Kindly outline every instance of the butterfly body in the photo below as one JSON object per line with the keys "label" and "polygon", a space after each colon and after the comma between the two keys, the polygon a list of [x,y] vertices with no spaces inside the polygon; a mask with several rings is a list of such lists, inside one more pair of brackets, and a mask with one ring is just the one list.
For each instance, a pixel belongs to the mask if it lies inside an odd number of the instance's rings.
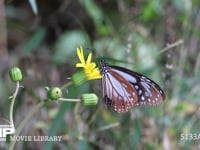
{"label": "butterfly body", "polygon": [[102,76],[103,95],[105,102],[106,105],[111,107],[114,111],[121,112],[127,112],[129,108],[136,106],[143,105],[157,105],[161,104],[164,100],[165,99],[165,95],[163,91],[158,84],[157,84],[152,80],[145,76],[136,72],[122,67],[116,66],[109,66],[106,62],[102,61],[101,64],[102,65],[100,69]]}

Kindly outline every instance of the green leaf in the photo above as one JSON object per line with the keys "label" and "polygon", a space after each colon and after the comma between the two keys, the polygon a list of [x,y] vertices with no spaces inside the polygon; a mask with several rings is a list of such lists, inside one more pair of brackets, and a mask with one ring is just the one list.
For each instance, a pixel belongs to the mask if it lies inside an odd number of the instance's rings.
{"label": "green leaf", "polygon": [[28,41],[26,45],[25,44],[23,52],[27,54],[30,53],[32,51],[33,51],[37,48],[44,38],[46,34],[46,29],[42,27],[41,27],[36,30],[36,31],[31,37]]}
{"label": "green leaf", "polygon": [[80,139],[78,143],[78,147],[77,150],[89,150],[90,149],[88,144],[86,140],[84,139]]}
{"label": "green leaf", "polygon": [[98,24],[102,22],[103,18],[103,14],[101,10],[98,6],[99,5],[95,5],[97,4],[92,0],[83,0],[82,2],[85,7],[87,12],[94,21],[97,25]]}
{"label": "green leaf", "polygon": [[141,141],[141,121],[138,119],[136,119],[135,124],[135,128],[134,126],[135,129],[132,135],[131,136],[130,141],[131,139],[130,143],[131,143],[130,147],[131,145],[131,149],[137,149],[139,144]]}

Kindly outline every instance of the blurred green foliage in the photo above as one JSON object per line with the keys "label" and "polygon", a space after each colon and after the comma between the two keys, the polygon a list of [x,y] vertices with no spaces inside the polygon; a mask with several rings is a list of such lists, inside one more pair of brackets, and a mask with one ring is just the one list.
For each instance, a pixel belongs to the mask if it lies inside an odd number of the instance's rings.
{"label": "blurred green foliage", "polygon": [[70,59],[75,58],[76,54],[76,52],[75,51],[77,47],[80,47],[80,45],[84,47],[87,46],[89,46],[88,35],[82,31],[76,30],[72,31],[67,31],[65,34],[64,32],[60,38],[59,36],[59,38],[55,45],[55,54],[54,52],[53,58],[57,63],[61,63],[65,62],[65,61]]}
{"label": "blurred green foliage", "polygon": [[[200,144],[200,139],[196,141],[192,140],[181,140],[180,135],[190,133],[200,133],[200,110],[199,112],[200,82],[199,78],[200,72],[199,34],[200,14],[199,10],[200,2],[196,0],[189,1],[171,0],[164,1],[160,0],[155,0],[133,1],[129,0],[107,1],[84,0],[76,1],[51,1],[38,1],[32,5],[29,1],[9,1],[5,3],[7,27],[7,52],[9,55],[9,65],[19,65],[24,74],[24,78],[22,82],[25,88],[20,93],[17,104],[15,107],[15,120],[16,126],[24,118],[24,114],[27,114],[40,100],[45,99],[45,93],[42,87],[49,86],[61,86],[68,82],[73,73],[79,70],[75,66],[78,60],[76,53],[76,48],[82,45],[86,54],[92,50],[93,56],[93,60],[97,62],[102,58],[107,60],[109,64],[126,67],[144,74],[159,83],[166,93],[167,98],[161,106],[156,107],[144,106],[132,108],[128,113],[119,114],[103,106],[101,83],[100,81],[90,81],[79,87],[72,86],[64,91],[64,97],[71,98],[79,98],[82,93],[93,92],[98,95],[100,100],[97,106],[91,107],[85,107],[78,103],[55,103],[51,102],[46,104],[44,108],[37,114],[27,126],[23,133],[26,135],[63,135],[63,142],[46,142],[38,144],[33,142],[26,143],[20,142],[16,144],[16,149],[21,146],[24,149],[69,149],[88,150],[107,149],[111,150],[116,149],[145,149],[149,150],[160,149],[197,149]],[[8,114],[10,102],[6,99],[12,92],[14,87],[8,78],[8,73],[1,72],[0,87],[0,93],[1,97],[0,106],[0,113],[4,115],[3,119],[8,118]],[[174,43],[179,40],[183,40],[183,43],[168,49],[164,52],[161,51],[170,44]],[[38,13],[33,13],[37,7]]]}
{"label": "blurred green foliage", "polygon": [[26,54],[29,53],[33,51],[41,44],[42,40],[44,40],[46,33],[45,28],[41,27],[36,30],[36,31],[30,38],[27,42],[24,47],[24,52],[22,53]]}

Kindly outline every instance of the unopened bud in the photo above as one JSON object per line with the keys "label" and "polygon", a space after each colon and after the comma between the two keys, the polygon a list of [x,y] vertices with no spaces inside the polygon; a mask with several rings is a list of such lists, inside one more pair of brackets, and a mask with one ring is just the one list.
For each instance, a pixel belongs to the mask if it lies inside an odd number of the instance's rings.
{"label": "unopened bud", "polygon": [[82,97],[83,104],[86,106],[92,105],[96,105],[98,102],[98,96],[97,98],[96,94],[92,93],[87,93],[89,94],[82,94],[81,99]]}

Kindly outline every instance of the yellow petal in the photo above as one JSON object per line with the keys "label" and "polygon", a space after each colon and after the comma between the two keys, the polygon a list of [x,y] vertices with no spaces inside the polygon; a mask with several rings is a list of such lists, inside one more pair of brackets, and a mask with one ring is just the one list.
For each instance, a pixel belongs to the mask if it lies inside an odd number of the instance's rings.
{"label": "yellow petal", "polygon": [[91,64],[86,64],[84,67],[85,72],[88,74],[90,74],[92,71],[93,73],[93,71],[95,68],[96,64],[94,63],[89,63]]}
{"label": "yellow petal", "polygon": [[77,63],[76,66],[77,67],[83,67],[85,66],[81,63]]}
{"label": "yellow petal", "polygon": [[102,78],[102,77],[98,68],[93,69],[90,73],[87,74],[89,80],[96,79],[98,79]]}
{"label": "yellow petal", "polygon": [[102,77],[102,76],[94,74],[90,74],[88,77],[88,80],[101,79]]}
{"label": "yellow petal", "polygon": [[95,68],[96,67],[96,63],[91,63],[91,68]]}
{"label": "yellow petal", "polygon": [[89,53],[88,58],[87,56],[87,60],[85,60],[82,47],[78,48],[77,49],[77,54],[80,61],[80,63],[78,63],[77,62],[76,67],[82,67],[84,69],[85,75],[86,75],[88,80],[91,80],[98,79],[102,78],[102,76],[100,72],[99,68],[96,68],[96,63],[92,62],[91,61],[92,57],[92,53]]}
{"label": "yellow petal", "polygon": [[91,62],[92,54],[93,53],[89,53],[89,55],[88,55],[86,63],[89,64]]}
{"label": "yellow petal", "polygon": [[78,48],[77,49],[77,54],[81,63],[84,64],[85,64],[85,61],[82,47]]}
{"label": "yellow petal", "polygon": [[92,71],[97,72],[100,74],[100,72],[99,68],[96,68]]}

